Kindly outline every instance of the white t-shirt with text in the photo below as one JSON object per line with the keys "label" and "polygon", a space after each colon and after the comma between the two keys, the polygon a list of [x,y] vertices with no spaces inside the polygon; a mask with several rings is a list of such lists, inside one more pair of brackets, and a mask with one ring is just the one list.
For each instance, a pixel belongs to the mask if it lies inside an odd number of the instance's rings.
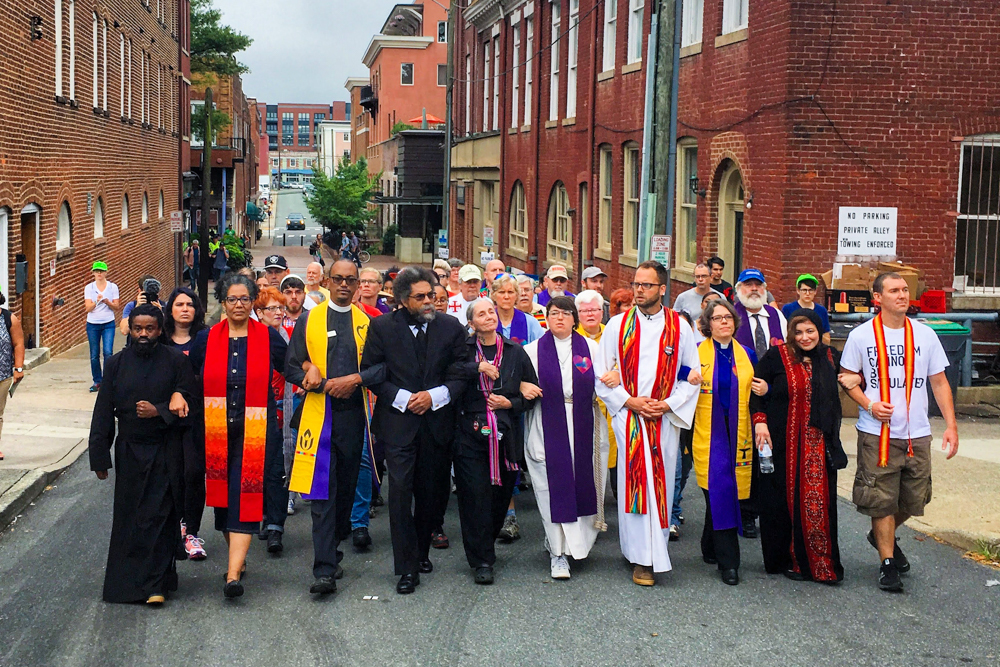
{"label": "white t-shirt with text", "polygon": [[103,302],[97,303],[102,296],[108,301],[113,301],[119,298],[119,289],[115,283],[108,281],[103,292],[98,289],[94,281],[85,286],[85,298],[90,300],[97,304],[94,309],[87,314],[87,322],[94,324],[103,324],[115,321],[115,314],[108,304]]}

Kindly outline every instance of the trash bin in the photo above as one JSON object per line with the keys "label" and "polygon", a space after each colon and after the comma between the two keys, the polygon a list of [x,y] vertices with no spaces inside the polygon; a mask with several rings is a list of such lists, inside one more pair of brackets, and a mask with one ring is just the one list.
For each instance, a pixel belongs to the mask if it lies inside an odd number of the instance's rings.
{"label": "trash bin", "polygon": [[[958,323],[942,320],[927,320],[923,322],[933,330],[934,330],[942,344],[950,364],[945,371],[945,375],[949,382],[954,402],[957,397],[957,389],[960,383],[962,367],[967,347],[972,345],[971,330]],[[934,397],[932,390],[928,387],[929,412],[931,416],[942,416]]]}

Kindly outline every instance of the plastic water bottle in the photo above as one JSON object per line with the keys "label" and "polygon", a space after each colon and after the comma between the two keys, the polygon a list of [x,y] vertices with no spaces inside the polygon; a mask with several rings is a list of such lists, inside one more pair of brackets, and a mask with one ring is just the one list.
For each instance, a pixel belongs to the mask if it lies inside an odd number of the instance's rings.
{"label": "plastic water bottle", "polygon": [[774,466],[771,447],[769,443],[765,443],[759,452],[759,458],[760,472],[763,474],[769,474],[774,472]]}

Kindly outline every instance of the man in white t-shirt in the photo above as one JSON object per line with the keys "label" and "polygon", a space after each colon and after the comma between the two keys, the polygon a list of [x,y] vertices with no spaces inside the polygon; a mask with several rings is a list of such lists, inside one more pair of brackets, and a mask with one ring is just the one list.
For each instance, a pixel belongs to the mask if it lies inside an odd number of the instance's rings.
{"label": "man in white t-shirt", "polygon": [[84,296],[87,323],[86,327],[90,351],[90,358],[93,382],[90,392],[97,392],[103,379],[100,355],[103,347],[104,362],[113,354],[116,313],[121,309],[119,287],[106,279],[108,268],[104,261],[96,261],[91,268],[94,281],[85,286]]}
{"label": "man in white t-shirt", "polygon": [[471,264],[465,264],[459,271],[459,293],[449,298],[447,313],[456,317],[463,325],[467,327],[467,310],[469,305],[479,298],[480,287],[482,282],[482,274],[478,266]]}
{"label": "man in white t-shirt", "polygon": [[[936,333],[927,326],[906,317],[910,297],[906,281],[896,273],[885,273],[874,280],[873,295],[881,306],[880,315],[851,331],[841,361],[845,386],[855,385],[848,392],[861,408],[858,420],[858,463],[852,498],[858,511],[871,517],[872,527],[867,539],[879,552],[881,561],[879,585],[882,590],[901,591],[903,587],[899,574],[909,571],[910,565],[896,542],[895,530],[910,517],[923,515],[925,505],[931,500],[931,428],[928,416],[928,382],[946,423],[941,447],[950,460],[958,451],[958,435],[951,389],[944,372],[949,362]],[[912,385],[909,403],[906,397],[907,385]],[[856,385],[859,375],[866,388]],[[889,388],[887,395],[882,389],[887,383]]]}

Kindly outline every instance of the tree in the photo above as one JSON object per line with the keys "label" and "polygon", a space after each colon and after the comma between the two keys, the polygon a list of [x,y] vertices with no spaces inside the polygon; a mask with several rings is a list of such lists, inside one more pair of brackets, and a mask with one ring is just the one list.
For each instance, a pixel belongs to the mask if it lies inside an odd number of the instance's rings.
{"label": "tree", "polygon": [[305,195],[305,202],[311,216],[325,228],[337,236],[342,232],[363,232],[367,222],[374,218],[376,212],[369,210],[368,205],[382,173],[370,177],[368,172],[366,159],[362,158],[352,164],[346,159],[342,159],[333,177],[329,177],[319,166],[313,168],[312,192]]}
{"label": "tree", "polygon": [[[204,141],[205,127],[206,105],[203,104],[199,105],[194,105],[191,115],[191,130],[195,139]],[[228,113],[220,111],[213,103],[211,125],[213,132],[213,145],[218,133],[219,132],[229,127],[231,123],[231,119]]]}
{"label": "tree", "polygon": [[248,73],[250,68],[236,60],[236,54],[246,50],[253,42],[252,38],[237,31],[226,25],[221,25],[221,12],[213,7],[213,0],[191,0],[190,12],[191,34],[191,71],[197,74],[211,74],[229,76]]}

